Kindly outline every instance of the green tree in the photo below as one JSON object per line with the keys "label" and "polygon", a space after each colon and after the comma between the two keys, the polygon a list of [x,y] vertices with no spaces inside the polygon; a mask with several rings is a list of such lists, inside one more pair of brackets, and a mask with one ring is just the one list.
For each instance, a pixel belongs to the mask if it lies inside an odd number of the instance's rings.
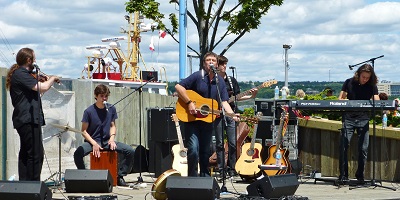
{"label": "green tree", "polygon": [[[188,47],[202,59],[203,55],[209,51],[214,51],[217,46],[225,39],[232,34],[236,36],[230,41],[226,42],[226,47],[218,54],[222,55],[228,51],[235,43],[247,33],[254,29],[257,29],[261,23],[261,18],[267,14],[269,9],[274,5],[278,6],[282,5],[283,0],[237,0],[232,6],[232,1],[222,0],[192,0],[193,9],[187,8],[187,15],[191,21],[195,24],[199,38],[199,42],[198,47]],[[160,3],[155,0],[131,0],[125,3],[127,12],[130,13],[139,12],[145,17],[158,23],[158,29],[166,30],[171,35],[175,41],[179,42],[175,36],[178,31],[178,21],[175,13],[170,13],[169,17],[171,28],[168,28],[163,22],[165,15],[160,12],[159,7]],[[186,1],[174,0],[170,0],[169,3],[179,6],[179,3],[183,3]],[[224,8],[227,4],[229,1],[230,10],[225,10]],[[223,30],[218,28],[220,25],[227,26]]]}

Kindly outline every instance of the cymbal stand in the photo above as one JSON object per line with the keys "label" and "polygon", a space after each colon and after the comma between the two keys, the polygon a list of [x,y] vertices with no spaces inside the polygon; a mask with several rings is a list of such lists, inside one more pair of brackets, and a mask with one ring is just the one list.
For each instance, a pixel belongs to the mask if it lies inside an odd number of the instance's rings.
{"label": "cymbal stand", "polygon": [[54,186],[61,186],[63,181],[62,180],[61,162],[61,138],[62,134],[68,131],[67,129],[66,129],[62,131],[53,135],[43,139],[44,140],[48,140],[46,139],[52,138],[56,136],[58,137],[58,154],[59,152],[58,161],[58,171],[54,173],[48,178],[43,181],[45,182],[52,179],[54,176],[58,175],[58,181],[57,178],[54,182]]}

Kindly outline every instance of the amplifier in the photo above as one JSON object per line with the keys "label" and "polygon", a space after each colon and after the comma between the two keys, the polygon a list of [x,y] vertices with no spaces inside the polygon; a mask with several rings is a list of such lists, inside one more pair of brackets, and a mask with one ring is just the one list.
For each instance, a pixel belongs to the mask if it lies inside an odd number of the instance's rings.
{"label": "amplifier", "polygon": [[[178,141],[176,128],[175,123],[171,118],[171,115],[175,113],[175,109],[172,107],[167,107],[165,108],[147,108],[148,114],[148,125],[147,123],[148,131],[148,138],[150,141],[163,142]],[[184,131],[183,123],[180,123],[180,128],[182,133],[182,137],[184,140],[184,134],[183,129]]]}

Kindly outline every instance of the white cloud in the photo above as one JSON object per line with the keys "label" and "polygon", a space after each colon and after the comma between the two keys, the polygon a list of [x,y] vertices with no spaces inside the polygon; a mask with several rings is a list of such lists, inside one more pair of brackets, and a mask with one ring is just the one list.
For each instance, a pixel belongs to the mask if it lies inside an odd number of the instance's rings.
{"label": "white cloud", "polygon": [[[282,6],[273,6],[267,16],[263,18],[261,26],[247,34],[226,52],[230,66],[237,66],[238,81],[262,81],[273,79],[284,81],[284,53],[283,44],[289,44],[293,47],[287,51],[290,63],[289,81],[328,81],[329,77],[333,81],[343,81],[355,72],[349,70],[348,65],[358,63],[381,55],[385,56],[375,61],[376,70],[380,79],[397,81],[397,66],[399,62],[400,42],[399,30],[400,26],[400,3],[395,1],[331,0],[285,0]],[[26,46],[35,49],[38,61],[45,73],[58,75],[71,78],[79,78],[84,65],[93,51],[84,49],[89,45],[102,44],[101,39],[105,37],[121,36],[120,27],[126,27],[128,22],[124,19],[125,11],[125,1],[88,0],[58,1],[39,0],[33,1],[10,1],[0,0],[0,11],[2,15],[0,22],[1,35],[0,56],[0,66],[9,67],[14,61],[13,53]],[[169,34],[163,39],[158,39],[158,31],[142,33],[141,37],[140,50],[144,63],[140,58],[139,67],[166,71],[167,81],[179,80],[179,47]],[[192,47],[198,50],[198,40],[197,31],[189,19],[188,24],[187,42]],[[178,8],[167,3],[161,3],[160,9],[178,14]],[[152,53],[148,48],[151,36],[154,36],[154,44],[157,51]],[[215,53],[222,52],[229,39],[216,48]],[[199,61],[193,58],[192,71],[198,70]],[[126,49],[126,43],[121,41],[122,48]],[[225,30],[222,24],[220,31]],[[188,1],[188,9],[192,5]],[[236,36],[228,36],[230,40]],[[145,23],[152,22],[145,19]]]}

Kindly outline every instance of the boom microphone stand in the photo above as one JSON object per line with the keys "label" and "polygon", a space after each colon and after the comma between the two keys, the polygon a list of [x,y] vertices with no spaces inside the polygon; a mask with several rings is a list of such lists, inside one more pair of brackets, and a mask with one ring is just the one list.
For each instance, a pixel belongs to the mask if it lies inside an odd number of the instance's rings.
{"label": "boom microphone stand", "polygon": [[[221,105],[221,109],[222,113],[221,114],[222,118],[220,119],[223,121],[219,123],[223,123],[221,127],[222,131],[221,135],[222,141],[224,141],[223,139],[224,129],[224,125],[227,126],[225,109],[223,108],[221,103],[222,103],[221,95],[219,85],[218,75],[217,71],[213,65],[210,65],[211,70],[213,71],[216,84],[216,86],[218,97],[218,101]],[[228,192],[225,181],[226,177],[225,160],[225,150],[223,147],[223,153],[222,164],[223,168],[222,173],[223,171],[223,178],[222,176],[223,182],[223,184],[220,189],[221,189],[221,193],[226,193]],[[230,193],[232,193],[231,191]]]}
{"label": "boom microphone stand", "polygon": [[[223,120],[219,123],[223,123],[221,126],[222,132],[221,130],[221,135],[223,150],[222,148],[223,153],[222,162],[222,171],[223,177],[222,175],[223,184],[220,189],[221,189],[222,194],[223,192],[227,192],[227,189],[225,185],[226,174],[225,163],[225,158],[224,139],[223,137],[224,133],[224,125],[226,126],[225,111],[225,110],[222,106],[222,102],[219,85],[218,75],[217,71],[213,65],[210,65],[211,70],[213,71],[216,84],[217,94],[218,99],[218,103],[220,104],[222,109],[220,110],[222,111],[221,116],[221,120]],[[218,161],[218,156],[217,159]]]}
{"label": "boom microphone stand", "polygon": [[[376,137],[376,124],[374,115],[375,113],[375,99],[373,96],[372,101],[372,106],[373,126],[373,133],[372,148],[371,153],[372,151],[372,156],[371,158],[373,162],[372,165],[373,166],[372,173],[372,178],[369,186],[386,188],[386,189],[390,189],[394,191],[396,191],[396,188],[394,188],[383,186],[381,181],[375,179],[375,157]],[[372,67],[374,70],[375,72],[375,68],[374,64],[376,59],[384,57],[384,55],[382,55],[377,57],[376,57],[360,63],[353,65],[349,65],[349,69],[352,70],[353,68],[353,67],[369,62],[371,62]],[[378,181],[381,184],[377,184]],[[348,188],[351,189],[355,189],[353,188]]]}
{"label": "boom microphone stand", "polygon": [[[137,91],[139,91],[139,129],[139,146],[141,146],[142,132],[142,124],[141,126],[142,120],[142,111],[141,113],[142,105],[142,97],[141,92],[142,94],[142,88],[154,79],[156,77],[152,77],[151,79],[146,82],[142,85],[135,89],[130,93],[125,96],[115,103],[110,106],[111,107],[115,106],[117,104],[123,100]],[[139,148],[139,172],[138,183],[143,183],[142,173],[141,164],[141,159],[142,151],[141,153],[142,148]]]}

